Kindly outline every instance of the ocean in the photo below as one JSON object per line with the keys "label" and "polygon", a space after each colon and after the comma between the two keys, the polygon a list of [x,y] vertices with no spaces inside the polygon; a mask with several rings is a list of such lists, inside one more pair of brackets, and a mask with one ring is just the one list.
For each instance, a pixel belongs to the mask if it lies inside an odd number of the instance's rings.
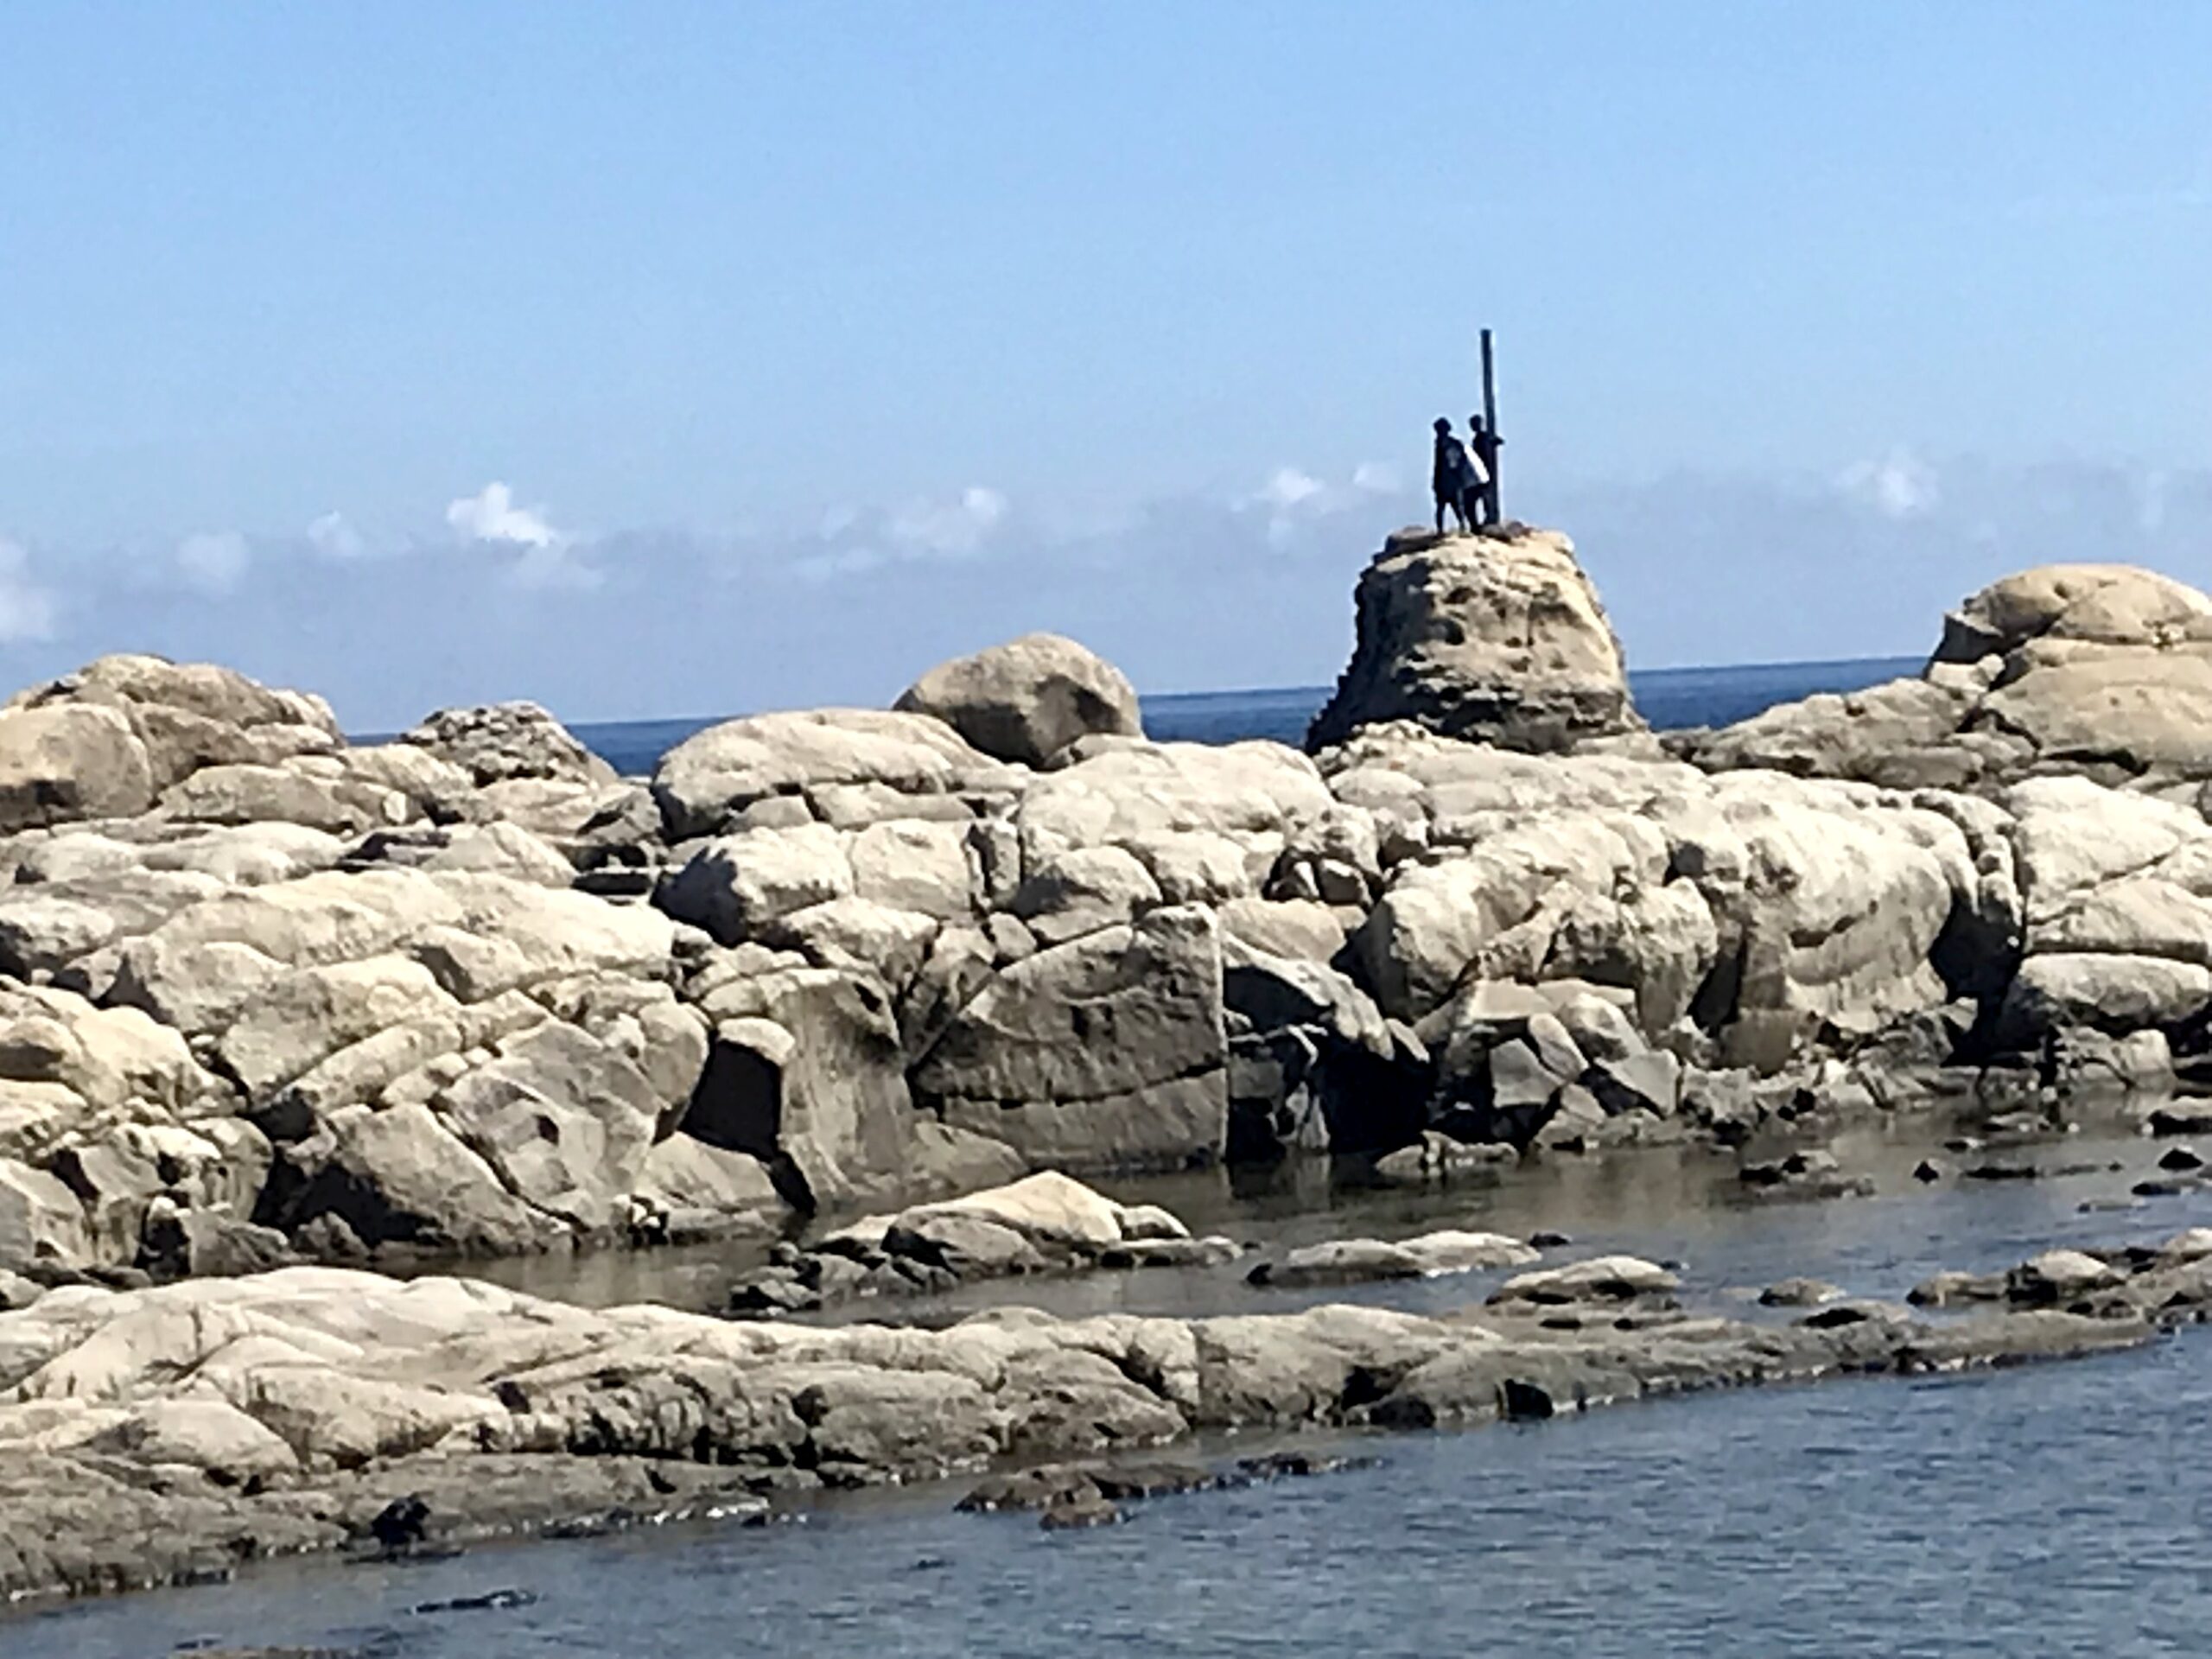
{"label": "ocean", "polygon": [[[1731,724],[1775,705],[1821,692],[1849,692],[1919,671],[1924,659],[1891,658],[1800,663],[1632,671],[1630,683],[1637,706],[1652,726],[1661,730]],[[1149,695],[1141,699],[1147,734],[1156,740],[1222,743],[1263,738],[1296,746],[1331,691],[1325,687],[1288,688]],[[625,774],[649,773],[662,754],[686,738],[727,716],[575,723],[571,728],[580,739]]]}

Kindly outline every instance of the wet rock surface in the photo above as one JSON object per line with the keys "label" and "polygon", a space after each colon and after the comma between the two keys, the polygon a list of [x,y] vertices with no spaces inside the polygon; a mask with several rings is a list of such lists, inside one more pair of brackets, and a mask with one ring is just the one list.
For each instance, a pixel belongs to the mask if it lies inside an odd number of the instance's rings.
{"label": "wet rock surface", "polygon": [[1202,1267],[1225,1264],[1241,1254],[1237,1244],[1223,1237],[1193,1238],[1178,1217],[1154,1205],[1124,1206],[1058,1172],[1043,1172],[1009,1185],[851,1223],[817,1237],[810,1248],[780,1245],[766,1267],[731,1292],[727,1311],[744,1319],[812,1311],[854,1300],[930,1295],[996,1279],[1163,1267]]}
{"label": "wet rock surface", "polygon": [[[130,1292],[72,1289],[0,1319],[0,1584],[10,1595],[183,1580],[276,1553],[346,1548],[403,1554],[518,1530],[614,1527],[675,1515],[747,1512],[764,1493],[910,1480],[1006,1461],[1030,1465],[981,1491],[1087,1525],[1134,1496],[1203,1484],[1181,1462],[1102,1475],[1096,1465],[1213,1430],[1409,1427],[1545,1418],[1650,1395],[1847,1373],[1935,1371],[2126,1347],[2212,1304],[2212,1233],[2133,1250],[2045,1253],[2004,1276],[1989,1313],[1963,1322],[1930,1323],[1871,1304],[1833,1303],[1791,1325],[1751,1324],[1679,1307],[1676,1275],[1655,1263],[1616,1255],[1516,1275],[1484,1307],[1433,1318],[1350,1305],[1193,1319],[1110,1316],[1071,1320],[1012,1307],[935,1331],[734,1323],[644,1306],[592,1313],[451,1279],[395,1282],[341,1269],[305,1268]],[[1299,1472],[1298,1453],[1245,1476]]]}

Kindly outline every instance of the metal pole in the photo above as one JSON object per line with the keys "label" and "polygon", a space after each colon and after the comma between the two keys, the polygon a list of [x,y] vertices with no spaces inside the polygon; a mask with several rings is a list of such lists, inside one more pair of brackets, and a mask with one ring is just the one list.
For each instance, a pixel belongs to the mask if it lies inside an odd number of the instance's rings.
{"label": "metal pole", "polygon": [[1487,447],[1489,454],[1484,457],[1490,475],[1485,488],[1488,520],[1492,524],[1500,523],[1497,406],[1492,331],[1485,327],[1480,333],[1482,388],[1485,428],[1492,441]]}

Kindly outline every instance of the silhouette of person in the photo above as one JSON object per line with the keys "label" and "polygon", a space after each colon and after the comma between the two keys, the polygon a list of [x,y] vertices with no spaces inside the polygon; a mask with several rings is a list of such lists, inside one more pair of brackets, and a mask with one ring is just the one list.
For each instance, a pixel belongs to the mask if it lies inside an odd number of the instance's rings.
{"label": "silhouette of person", "polygon": [[1431,486],[1435,499],[1435,522],[1438,534],[1445,533],[1446,508],[1456,517],[1462,532],[1472,531],[1468,497],[1473,483],[1473,468],[1466,449],[1452,433],[1450,420],[1440,416],[1433,423],[1435,440]]}
{"label": "silhouette of person", "polygon": [[2039,1090],[2048,1103],[2064,1098],[2071,1093],[2067,1077],[2066,1056],[2060,1033],[2054,1027],[2045,1032],[2037,1054],[2036,1069]]}
{"label": "silhouette of person", "polygon": [[1478,470],[1475,486],[1470,493],[1476,506],[1478,522],[1496,523],[1499,516],[1493,493],[1497,478],[1497,454],[1503,440],[1489,429],[1482,416],[1471,416],[1468,446]]}

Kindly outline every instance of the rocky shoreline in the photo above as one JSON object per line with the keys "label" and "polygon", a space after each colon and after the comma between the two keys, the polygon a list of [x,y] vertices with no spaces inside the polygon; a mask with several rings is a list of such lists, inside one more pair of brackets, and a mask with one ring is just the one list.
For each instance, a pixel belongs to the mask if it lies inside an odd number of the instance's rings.
{"label": "rocky shoreline", "polygon": [[0,1322],[0,1592],[10,1599],[204,1581],[274,1556],[329,1550],[404,1555],[528,1533],[562,1536],[703,1517],[759,1524],[796,1493],[935,1479],[997,1467],[967,1507],[1039,1509],[1052,1527],[1097,1524],[1148,1492],[1220,1484],[1224,1471],[1159,1455],[1206,1434],[1417,1429],[1541,1419],[1689,1391],[1871,1376],[1918,1376],[2122,1351],[2212,1311],[2212,1230],[2194,1229],[2152,1246],[2044,1252],[2000,1274],[1935,1274],[1911,1298],[1935,1314],[1791,1280],[1769,1289],[1770,1319],[1683,1305],[1677,1275],[1657,1263],[1615,1254],[1515,1270],[1478,1303],[1434,1317],[1339,1301],[1296,1311],[1185,1319],[1120,1316],[1063,1319],[1026,1306],[978,1313],[941,1329],[735,1322],[647,1305],[592,1312],[449,1278],[398,1282],[359,1270],[308,1268],[132,1291],[64,1289]]}
{"label": "rocky shoreline", "polygon": [[[2183,1090],[2212,1063],[2212,730],[2197,706],[2212,658],[2212,600],[2148,572],[2093,565],[2024,572],[1967,601],[1920,679],[1770,711],[1726,731],[1651,734],[1633,709],[1618,642],[1566,537],[1516,524],[1473,537],[1393,536],[1360,581],[1357,648],[1309,747],[1151,743],[1126,678],[1073,641],[1036,635],[929,671],[891,709],[762,714],[711,727],[626,779],[530,704],[442,711],[390,743],[349,744],[323,702],[215,667],[116,656],[15,697],[0,720],[0,1586],[16,1594],[165,1582],[405,1528],[415,1493],[425,1539],[759,1509],[766,1494],[915,1478],[995,1462],[1065,1464],[1218,1430],[1429,1426],[1707,1387],[2050,1357],[2143,1341],[2203,1300],[2193,1244],[1930,1292],[1964,1320],[1829,1299],[1793,1324],[1682,1313],[1659,1267],[1533,1266],[1530,1243],[1447,1228],[1412,1241],[1331,1241],[1249,1265],[1256,1285],[1348,1284],[1507,1265],[1614,1279],[1438,1319],[1354,1306],[1211,1318],[1055,1318],[1008,1308],[937,1331],[789,1323],[786,1317],[1000,1277],[1230,1263],[1239,1249],[1069,1176],[1317,1160],[1376,1183],[1443,1184],[1514,1163],[1691,1142],[1742,1150],[1745,1186],[1786,1198],[1847,1195],[1863,1179],[1802,1141],[1883,1112],[1965,1106],[2033,1132],[2068,1098],[2128,1096],[2148,1131],[2212,1127]],[[448,1276],[397,1282],[372,1272],[578,1249],[779,1240],[724,1319],[645,1306],[590,1311]]]}
{"label": "rocky shoreline", "polygon": [[[2205,1063],[2212,1020],[2212,740],[2152,692],[2193,684],[2212,645],[2212,601],[2150,573],[2098,566],[2030,571],[1968,601],[1923,680],[1772,711],[1726,732],[1651,736],[1628,701],[1620,648],[1564,537],[1511,525],[1478,537],[1395,536],[1362,579],[1358,650],[1306,755],[1275,743],[1149,743],[1126,679],[1073,642],[1039,635],[931,671],[889,711],[820,710],[728,721],[670,751],[651,779],[619,779],[543,711],[523,704],[442,712],[391,743],[349,745],[321,701],[213,667],[110,657],[0,709],[0,1298],[308,1262],[389,1264],[795,1231],[810,1219],[974,1191],[1041,1168],[1094,1174],[1319,1156],[1412,1181],[1493,1161],[1695,1138],[1738,1146],[1766,1131],[1939,1102],[2174,1090]],[[1948,713],[1908,741],[1893,715],[1939,702]]]}

